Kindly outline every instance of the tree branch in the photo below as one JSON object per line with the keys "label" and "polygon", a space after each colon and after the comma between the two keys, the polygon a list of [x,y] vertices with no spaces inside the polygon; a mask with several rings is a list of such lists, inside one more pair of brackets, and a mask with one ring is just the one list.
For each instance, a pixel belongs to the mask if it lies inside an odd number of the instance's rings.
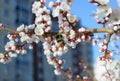
{"label": "tree branch", "polygon": [[[85,30],[85,33],[106,33],[111,34],[116,33],[120,33],[120,30],[115,31],[111,28],[89,28]],[[19,32],[10,28],[11,27],[6,27],[1,24],[0,25],[0,30],[5,30],[11,33],[18,34]],[[59,32],[57,31],[53,32],[49,32],[44,34],[50,34],[55,35]],[[77,31],[79,30],[74,30]]]}
{"label": "tree branch", "polygon": [[95,77],[93,76],[92,72],[88,69],[85,71],[89,74],[93,81],[97,81]]}
{"label": "tree branch", "polygon": [[111,28],[92,28],[90,29],[86,29],[85,32],[98,33],[105,33],[112,34],[116,32]]}
{"label": "tree branch", "polygon": [[12,33],[17,34],[20,33],[15,30],[11,28],[3,26],[5,25],[0,24],[0,30],[4,30],[9,32]]}

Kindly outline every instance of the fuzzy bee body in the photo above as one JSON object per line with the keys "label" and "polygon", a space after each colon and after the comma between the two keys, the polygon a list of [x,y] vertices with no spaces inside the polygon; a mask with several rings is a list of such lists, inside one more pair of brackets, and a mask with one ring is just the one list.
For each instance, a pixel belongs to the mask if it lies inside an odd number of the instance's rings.
{"label": "fuzzy bee body", "polygon": [[64,42],[63,37],[61,34],[57,34],[56,37],[56,41],[59,43],[63,43]]}

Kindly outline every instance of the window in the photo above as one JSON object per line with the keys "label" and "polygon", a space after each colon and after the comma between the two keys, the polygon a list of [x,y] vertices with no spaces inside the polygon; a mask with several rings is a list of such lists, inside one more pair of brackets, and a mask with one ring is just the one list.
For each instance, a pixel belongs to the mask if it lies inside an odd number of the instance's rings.
{"label": "window", "polygon": [[43,79],[43,74],[38,74],[39,79]]}
{"label": "window", "polygon": [[6,9],[4,11],[4,15],[3,13],[4,17],[9,17],[9,11],[10,10]]}
{"label": "window", "polygon": [[5,0],[3,1],[7,4],[9,4],[10,0]]}

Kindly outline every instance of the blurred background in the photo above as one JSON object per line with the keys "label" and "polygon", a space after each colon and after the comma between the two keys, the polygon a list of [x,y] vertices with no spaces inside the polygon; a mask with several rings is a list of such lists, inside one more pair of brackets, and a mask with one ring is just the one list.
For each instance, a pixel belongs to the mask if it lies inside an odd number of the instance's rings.
{"label": "blurred background", "polygon": [[[42,45],[40,42],[38,45],[34,44],[34,49],[31,51],[27,51],[27,54],[25,55],[20,55],[16,58],[13,59],[10,63],[6,64],[0,64],[0,81],[67,81],[64,77],[60,76],[56,76],[53,71],[55,71],[54,70],[53,66],[49,65],[47,62],[45,55],[43,54],[43,50]],[[34,23],[34,16],[31,11],[32,3],[36,0],[0,0],[0,23],[2,23],[6,26],[15,29],[20,25],[23,24],[28,25]],[[99,56],[98,48],[95,47],[92,47],[92,43],[91,42],[87,42],[85,43],[79,43],[75,49],[72,49],[70,48],[67,54],[65,54],[62,58],[66,59],[66,65],[63,67],[71,67],[71,69],[73,73],[74,77],[76,75],[82,75],[80,76],[87,75],[82,72],[82,68],[79,64],[79,63],[81,60],[82,59],[86,62],[90,70],[93,72],[94,68],[93,67],[95,66],[96,62],[97,56]],[[87,28],[90,27],[100,27],[96,22],[92,16],[92,11],[95,10],[96,10],[96,5],[95,7],[92,3],[91,5],[88,0],[74,0],[71,11],[72,11],[72,13],[77,15],[77,16],[80,20],[78,24],[78,28],[82,26]],[[0,31],[0,52],[4,52],[4,46],[6,43],[6,41],[9,40],[5,38],[7,34],[7,32],[5,31]],[[57,19],[53,18],[52,17],[53,25],[53,30],[57,30]],[[113,0],[112,5],[114,5],[117,3]],[[48,3],[51,0],[47,0]]]}

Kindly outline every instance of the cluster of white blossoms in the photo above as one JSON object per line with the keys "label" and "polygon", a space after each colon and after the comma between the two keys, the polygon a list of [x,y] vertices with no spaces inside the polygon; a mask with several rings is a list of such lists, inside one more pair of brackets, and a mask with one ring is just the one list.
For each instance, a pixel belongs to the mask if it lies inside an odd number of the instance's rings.
{"label": "cluster of white blossoms", "polygon": [[57,0],[55,4],[52,0],[49,4],[49,7],[53,8],[53,12],[52,13],[53,17],[58,17],[60,14],[61,10],[65,11],[69,11],[70,10],[70,6],[67,2],[66,0],[62,2],[59,1],[61,0]]}
{"label": "cluster of white blossoms", "polygon": [[99,47],[100,45],[100,50],[98,50],[102,53],[106,53],[105,54],[104,56],[100,56],[99,59],[99,60],[104,61],[108,62],[106,61],[111,62],[112,61],[111,56],[113,56],[113,52],[109,51],[107,48],[107,43],[103,42],[104,43],[100,43]]}
{"label": "cluster of white blossoms", "polygon": [[6,64],[5,63],[10,61],[10,57],[9,59],[8,56],[2,53],[0,53],[0,63]]}
{"label": "cluster of white blossoms", "polygon": [[36,35],[43,35],[45,31],[46,32],[49,32],[51,29],[51,23],[52,25],[50,14],[50,9],[49,11],[45,5],[47,3],[43,0],[41,1],[35,1],[32,6],[32,11],[35,15],[36,16],[35,19],[35,23],[36,27],[34,32],[35,32]]}
{"label": "cluster of white blossoms", "polygon": [[96,4],[98,7],[96,11],[94,12],[94,16],[97,21],[99,24],[103,24],[107,22],[111,13],[112,13],[112,8],[108,5],[109,1],[110,0],[92,0],[89,2]]}
{"label": "cluster of white blossoms", "polygon": [[19,31],[20,40],[21,42],[25,42],[29,43],[29,44],[34,42],[37,43],[41,40],[40,39],[36,34],[32,34],[34,31],[35,27],[34,23],[33,25],[26,26],[22,25],[21,26],[17,28],[18,33]]}
{"label": "cluster of white blossoms", "polygon": [[107,19],[107,16],[111,15],[109,14],[113,12],[112,11],[111,7],[107,6],[99,6],[97,10],[94,14],[95,15],[95,19],[99,20],[98,21],[104,18]]}
{"label": "cluster of white blossoms", "polygon": [[70,6],[71,2],[69,2],[66,0],[62,2],[61,2],[58,0],[56,3],[50,2],[49,6],[53,9],[52,14],[53,17],[58,17],[59,22],[58,20],[60,30],[57,34],[52,36],[51,34],[52,34],[50,30],[51,30],[52,23],[50,14],[51,12],[47,8],[45,5],[46,5],[46,1],[45,0],[41,0],[39,1],[35,1],[32,6],[32,11],[35,15],[35,24],[30,25],[26,26],[22,24],[16,30],[17,33],[12,34],[8,34],[7,36],[10,41],[5,45],[5,53],[0,53],[0,62],[4,63],[11,59],[8,58],[18,57],[16,56],[19,54],[26,54],[27,52],[24,45],[29,44],[29,49],[31,49],[33,48],[32,43],[39,43],[40,41],[44,43],[43,44],[44,53],[46,56],[49,64],[53,65],[55,68],[55,73],[59,75],[62,70],[62,65],[64,64],[64,60],[60,59],[60,57],[68,51],[68,46],[75,47],[78,42],[80,42],[80,39],[78,34],[76,38],[76,34],[75,30],[71,27],[75,25],[77,21],[77,17],[76,16],[71,14],[70,11]]}
{"label": "cluster of white blossoms", "polygon": [[[46,7],[46,2],[45,0],[41,0],[39,1],[35,1],[32,6],[32,13],[36,14],[35,15],[35,24],[30,25],[26,26],[25,25],[21,25],[17,28],[15,33],[11,33],[7,35],[7,36],[9,40],[5,46],[5,53],[0,53],[0,61],[1,63],[5,63],[12,59],[11,58],[19,56],[17,55],[20,54],[26,54],[27,52],[25,48],[25,45],[28,44],[29,48],[29,49],[33,49],[33,45],[32,44],[33,42],[38,44],[39,42],[43,42],[43,45],[44,53],[46,56],[48,63],[54,66],[55,70],[54,71],[56,75],[60,75],[63,70],[63,64],[65,63],[64,59],[61,58],[62,55],[68,52],[68,48],[70,47],[75,48],[78,43],[81,42],[92,41],[92,36],[94,32],[90,30],[88,31],[87,29],[80,27],[82,28],[75,28],[78,21],[77,17],[71,13],[71,9],[70,9],[72,1],[73,0],[56,0],[56,2],[51,1],[49,4],[50,9]],[[120,29],[120,9],[118,8],[112,8],[112,7],[108,5],[109,1],[110,0],[90,0],[90,2],[94,4],[98,7],[96,11],[94,13],[94,17],[97,21],[98,24],[101,24],[106,27],[108,26],[114,30],[115,32]],[[99,46],[100,46],[100,52],[105,53],[105,55],[101,57],[100,56],[100,60],[105,61],[110,61],[113,54],[112,52],[108,50],[108,42],[110,41],[104,41],[104,40],[108,40],[110,38],[106,35],[103,36],[105,36],[103,41]],[[51,29],[52,25],[52,21],[51,17],[53,18],[57,18],[58,20],[58,24],[59,30],[56,32],[52,32]],[[100,41],[100,38],[98,37],[95,38],[97,39],[93,39],[94,44],[96,44],[96,42]],[[85,80],[87,80],[86,76],[82,78]],[[94,31],[97,32],[99,32],[95,29]],[[0,23],[0,27],[2,27],[2,26]],[[71,76],[69,72],[69,76]],[[112,37],[115,39],[117,38]]]}
{"label": "cluster of white blossoms", "polygon": [[98,24],[103,24],[107,26],[112,27],[116,32],[119,28],[120,22],[120,8],[114,8],[110,6],[109,5],[109,0],[90,0],[90,2],[96,4],[98,8],[97,9],[94,13],[94,18],[97,20]]}
{"label": "cluster of white blossoms", "polygon": [[[94,71],[96,79],[99,81],[119,81],[119,76],[120,68],[119,70],[120,63],[118,61],[108,62],[102,62],[101,61],[97,62],[97,64],[95,66],[95,71]],[[106,71],[106,69],[107,69],[107,70]]]}
{"label": "cluster of white blossoms", "polygon": [[[35,27],[34,23],[33,25],[26,26],[22,25],[18,27],[16,31],[19,33],[15,34],[8,34],[7,36],[10,41],[6,43],[8,44],[5,45],[5,49],[6,53],[4,54],[9,54],[6,56],[11,57],[17,57],[17,56],[19,53],[24,54],[28,53],[27,52],[25,48],[24,47],[24,46],[27,42],[29,45],[29,49],[32,49],[33,48],[32,44],[33,42],[38,43],[40,41],[40,37],[39,37],[35,34],[33,33],[35,28]],[[24,44],[19,44],[22,43]]]}
{"label": "cluster of white blossoms", "polygon": [[[119,30],[120,28],[120,8],[113,8],[113,7],[109,5],[110,0],[91,0],[89,1],[97,6],[97,9],[94,13],[94,17],[96,20],[98,24],[100,24],[105,28],[112,28],[115,32]],[[100,46],[100,48],[99,52],[104,53],[105,53],[105,56],[100,57],[101,60],[110,60],[110,58],[113,54],[111,50],[110,52],[108,49],[108,40],[112,40],[111,39],[110,35],[108,34],[109,35],[104,34],[104,38],[103,36],[104,40],[102,39],[102,43],[98,45]],[[98,41],[99,43],[100,41],[97,37],[96,39],[93,39],[93,44],[96,45]],[[114,35],[112,35],[112,38],[117,39],[118,35],[117,37],[114,33]],[[116,44],[114,43],[110,42],[113,44]],[[105,40],[106,40],[106,42],[104,41]]]}
{"label": "cluster of white blossoms", "polygon": [[[98,66],[96,70],[97,70],[95,74],[98,81],[119,81],[119,74],[116,74],[120,72],[115,68],[117,67],[114,67],[118,64],[114,65],[113,66],[112,64],[111,62],[113,61],[112,58],[113,55],[115,55],[114,51],[109,50],[109,43],[112,43],[113,46],[116,47],[117,51],[119,48],[119,47],[115,45],[115,42],[119,40],[119,33],[118,35],[117,32],[120,28],[120,8],[113,8],[113,7],[109,5],[110,0],[91,0],[89,1],[97,6],[97,10],[94,13],[94,17],[97,21],[97,23],[102,25],[102,27],[107,29],[112,28],[114,32],[115,31],[116,33],[111,35],[109,34],[111,33],[107,34],[105,33],[103,37],[100,36],[100,37],[97,36],[94,40],[93,38],[93,43],[95,46],[98,42],[102,42],[99,45],[100,49],[99,52],[104,53],[104,55],[99,57],[100,62],[103,63],[105,62],[106,63],[102,66]],[[119,3],[120,0],[118,0]],[[100,65],[99,62],[98,65]],[[111,67],[110,65],[111,65],[112,65]]]}

